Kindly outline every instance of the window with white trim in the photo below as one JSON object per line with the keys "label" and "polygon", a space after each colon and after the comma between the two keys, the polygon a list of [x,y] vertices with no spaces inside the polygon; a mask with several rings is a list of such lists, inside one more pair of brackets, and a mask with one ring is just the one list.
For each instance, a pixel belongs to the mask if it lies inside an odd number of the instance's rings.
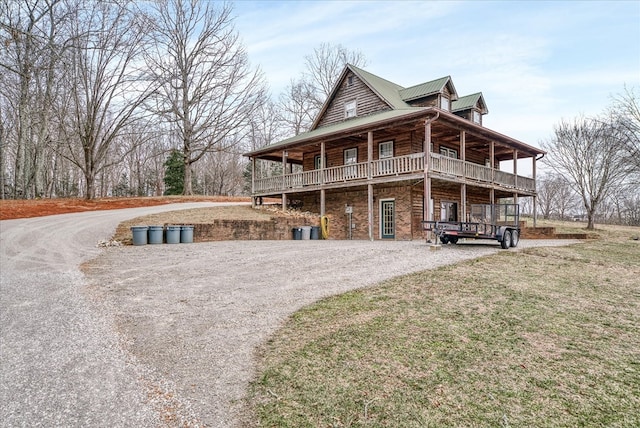
{"label": "window with white trim", "polygon": [[345,102],[344,106],[345,110],[345,118],[349,118],[356,117],[357,113],[357,105],[356,100],[352,100],[352,101]]}
{"label": "window with white trim", "polygon": [[392,172],[393,164],[393,141],[388,141],[379,143],[379,159],[377,173],[380,174],[388,174]]}
{"label": "window with white trim", "polygon": [[472,118],[473,122],[477,124],[481,124],[481,116],[479,112],[475,110],[472,113]]}
{"label": "window with white trim", "polygon": [[355,178],[357,175],[357,166],[354,166],[357,162],[357,148],[344,149],[344,165],[353,165],[348,167],[344,169],[345,178]]}
{"label": "window with white trim", "polygon": [[445,96],[441,96],[441,108],[444,110],[449,111],[450,109],[450,102],[449,98]]}
{"label": "window with white trim", "polygon": [[358,163],[357,162],[357,148],[352,148],[348,149],[344,149],[344,165],[349,165]]}
{"label": "window with white trim", "polygon": [[441,155],[448,157],[457,159],[458,157],[458,152],[457,150],[446,147],[441,146],[439,150]]}
{"label": "window with white trim", "polygon": [[379,143],[379,159],[382,159],[389,158],[393,157],[393,141],[386,141],[388,142],[383,142]]}

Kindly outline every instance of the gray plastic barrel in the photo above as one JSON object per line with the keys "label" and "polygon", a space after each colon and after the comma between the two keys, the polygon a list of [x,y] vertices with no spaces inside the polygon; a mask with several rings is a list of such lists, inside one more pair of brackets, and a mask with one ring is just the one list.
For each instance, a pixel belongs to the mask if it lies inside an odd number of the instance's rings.
{"label": "gray plastic barrel", "polygon": [[309,240],[311,235],[311,227],[309,226],[303,226],[301,227],[302,231],[302,239],[305,240]]}
{"label": "gray plastic barrel", "polygon": [[133,245],[146,245],[147,243],[147,235],[148,227],[146,226],[133,226],[131,228],[133,240]]}
{"label": "gray plastic barrel", "polygon": [[163,242],[163,226],[149,226],[148,231],[148,244],[162,244]]}
{"label": "gray plastic barrel", "polygon": [[319,240],[320,238],[320,227],[318,226],[312,226],[311,228],[310,239],[313,240]]}
{"label": "gray plastic barrel", "polygon": [[180,237],[180,242],[183,243],[192,243],[193,241],[193,234],[194,226],[192,225],[183,225],[185,226],[181,226]]}
{"label": "gray plastic barrel", "polygon": [[292,229],[292,236],[293,240],[301,240],[302,238],[302,228],[298,227]]}
{"label": "gray plastic barrel", "polygon": [[180,243],[180,237],[181,227],[179,226],[167,226],[166,231],[166,243],[169,244],[176,244]]}

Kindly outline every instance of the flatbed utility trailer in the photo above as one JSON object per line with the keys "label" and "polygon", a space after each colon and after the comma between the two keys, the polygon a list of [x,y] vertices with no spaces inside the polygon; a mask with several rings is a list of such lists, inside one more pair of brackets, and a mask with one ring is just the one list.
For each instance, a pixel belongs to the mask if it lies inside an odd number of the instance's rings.
{"label": "flatbed utility trailer", "polygon": [[517,246],[520,237],[519,204],[472,204],[468,221],[464,222],[442,221],[423,221],[423,226],[426,231],[434,232],[442,244],[456,244],[460,238],[487,239],[497,240],[503,249]]}

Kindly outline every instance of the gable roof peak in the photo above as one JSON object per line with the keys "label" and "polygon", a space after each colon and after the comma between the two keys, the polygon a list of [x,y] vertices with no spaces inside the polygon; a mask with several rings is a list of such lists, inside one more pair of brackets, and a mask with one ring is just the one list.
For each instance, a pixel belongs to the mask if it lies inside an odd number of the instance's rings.
{"label": "gable roof peak", "polygon": [[457,92],[453,84],[451,76],[449,75],[404,89],[400,91],[400,95],[405,102],[407,102],[415,100],[439,93],[442,93],[445,88],[448,87],[452,100],[456,100],[458,97]]}
{"label": "gable roof peak", "polygon": [[488,114],[488,109],[482,93],[482,92],[475,93],[463,96],[452,102],[451,109],[452,112],[467,110],[476,107],[479,109],[482,114]]}

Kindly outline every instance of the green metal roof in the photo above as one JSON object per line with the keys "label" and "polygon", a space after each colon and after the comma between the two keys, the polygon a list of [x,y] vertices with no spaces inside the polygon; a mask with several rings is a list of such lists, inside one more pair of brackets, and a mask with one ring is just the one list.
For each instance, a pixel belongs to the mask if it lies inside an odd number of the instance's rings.
{"label": "green metal roof", "polygon": [[410,87],[411,88],[402,89],[399,94],[403,101],[409,101],[421,98],[441,92],[448,83],[450,83],[455,95],[455,89],[452,84],[450,75],[435,80]]}
{"label": "green metal roof", "polygon": [[480,101],[480,109],[482,113],[486,114],[488,111],[483,96],[481,92],[472,94],[461,97],[457,100],[452,102],[451,111],[454,112],[471,109],[475,107]]}
{"label": "green metal roof", "polygon": [[346,65],[353,72],[379,96],[389,104],[393,109],[401,109],[411,107],[401,98],[400,93],[404,88],[399,85],[351,65]]}
{"label": "green metal roof", "polygon": [[388,110],[381,113],[374,114],[367,116],[359,117],[342,122],[317,128],[311,131],[299,134],[296,136],[283,140],[275,144],[269,145],[250,153],[246,153],[245,156],[252,156],[256,154],[269,152],[275,149],[292,145],[308,140],[325,137],[352,129],[356,129],[360,127],[366,127],[376,123],[402,118],[404,116],[410,116],[425,111],[431,110],[431,108],[423,107],[409,107],[402,109]]}

